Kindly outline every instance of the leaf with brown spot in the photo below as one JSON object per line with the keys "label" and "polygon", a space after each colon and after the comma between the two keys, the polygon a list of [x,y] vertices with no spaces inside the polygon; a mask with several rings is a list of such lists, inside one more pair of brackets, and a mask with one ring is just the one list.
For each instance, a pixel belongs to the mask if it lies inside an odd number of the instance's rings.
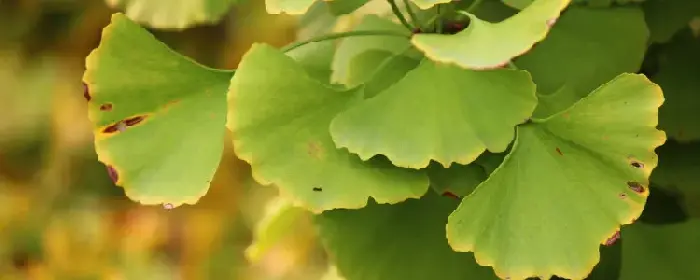
{"label": "leaf with brown spot", "polygon": [[[84,83],[91,89],[87,112],[95,131],[95,146],[99,160],[107,165],[109,173],[117,185],[122,186],[129,197],[144,204],[164,204],[176,207],[184,203],[193,204],[206,193],[221,158],[225,128],[225,94],[232,72],[209,69],[175,53],[145,30],[121,14],[114,14],[110,25],[104,29],[101,43],[86,60],[87,69],[83,77]],[[218,118],[212,119],[208,116],[213,111]]]}
{"label": "leaf with brown spot", "polygon": [[[663,100],[661,89],[642,75],[623,74],[599,88],[564,111],[517,128],[517,139],[511,151],[497,169],[467,197],[448,219],[447,234],[448,240],[453,249],[460,252],[475,252],[476,259],[481,265],[492,266],[500,278],[522,279],[538,276],[548,280],[552,275],[570,279],[585,279],[598,261],[600,245],[612,243],[611,238],[623,225],[632,223],[642,213],[649,191],[637,187],[648,185],[649,174],[658,165],[654,149],[665,142],[665,134],[656,128],[658,121],[657,111]],[[639,168],[631,166],[627,157],[631,154],[644,166]],[[605,130],[610,139],[603,141],[598,133]],[[556,152],[557,148],[566,153],[562,157]],[[627,182],[635,182],[631,189]]]}

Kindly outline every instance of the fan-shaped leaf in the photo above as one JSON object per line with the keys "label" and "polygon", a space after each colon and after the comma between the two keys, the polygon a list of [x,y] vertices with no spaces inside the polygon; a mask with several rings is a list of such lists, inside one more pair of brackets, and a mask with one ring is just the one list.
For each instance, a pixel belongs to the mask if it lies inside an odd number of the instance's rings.
{"label": "fan-shaped leaf", "polygon": [[651,42],[662,43],[669,41],[678,31],[687,26],[691,19],[696,16],[700,16],[700,1],[676,0],[647,0],[642,5],[644,11],[646,22],[651,33]]}
{"label": "fan-shaped leaf", "polygon": [[506,64],[514,57],[521,55],[531,49],[534,44],[544,39],[550,28],[558,18],[561,11],[569,4],[570,0],[537,0],[519,13],[499,23],[491,23],[480,19],[469,13],[470,23],[467,28],[454,35],[434,34],[416,34],[411,41],[417,48],[424,52],[426,56],[435,61],[447,63],[453,63],[463,68],[478,69],[486,69],[499,68]]}
{"label": "fan-shaped leaf", "polygon": [[447,65],[440,65],[425,59],[420,66],[407,74],[404,78],[376,97],[369,99],[337,116],[331,124],[331,134],[338,147],[345,147],[365,160],[377,154],[386,155],[396,166],[418,168],[427,167],[431,159],[448,166],[453,162],[467,165],[487,149],[493,152],[503,152],[514,138],[514,126],[527,120],[536,106],[535,88],[527,72],[503,69],[486,71],[469,70]]}
{"label": "fan-shaped leaf", "polygon": [[244,57],[230,86],[229,95],[229,116],[227,125],[234,135],[234,145],[237,155],[251,164],[256,180],[264,184],[275,184],[284,195],[289,195],[293,201],[315,212],[337,208],[363,208],[370,196],[381,203],[396,203],[411,197],[421,197],[428,189],[428,180],[423,173],[393,167],[379,159],[369,162],[363,162],[357,157],[335,147],[328,132],[328,127],[332,118],[340,112],[362,100],[361,91],[354,89],[347,91],[338,91],[309,78],[298,64],[278,51],[266,45],[255,44]]}
{"label": "fan-shaped leaf", "polygon": [[216,23],[221,19],[238,0],[106,0],[108,4],[114,7],[122,7],[129,18],[137,22],[145,24],[152,28],[171,29],[182,29],[196,24],[205,23]]}
{"label": "fan-shaped leaf", "polygon": [[621,233],[622,247],[622,262],[619,280],[662,279],[694,279],[700,275],[700,266],[688,264],[700,264],[700,240],[698,236],[700,232],[700,219],[690,219],[683,223],[658,226],[639,223],[623,228]]}
{"label": "fan-shaped leaf", "polygon": [[358,25],[353,29],[354,31],[369,30],[386,30],[406,33],[406,38],[394,36],[365,36],[349,37],[342,40],[339,44],[333,61],[332,68],[333,72],[330,80],[335,83],[348,84],[350,80],[349,74],[350,64],[355,57],[368,51],[368,50],[385,51],[394,54],[398,54],[405,51],[410,45],[409,37],[411,33],[401,26],[386,19],[381,18],[375,15],[366,15]]}
{"label": "fan-shaped leaf", "polygon": [[583,97],[602,84],[625,72],[638,72],[644,58],[649,33],[646,28],[642,11],[639,7],[621,7],[602,9],[572,6],[561,16],[548,35],[547,38],[530,51],[514,61],[518,68],[529,71],[533,76],[533,80],[537,85],[539,93],[552,94],[566,84],[574,90],[579,97]]}
{"label": "fan-shaped leaf", "polygon": [[660,89],[641,75],[623,74],[598,89],[568,109],[549,118],[519,127],[517,139],[511,152],[487,180],[476,188],[449,217],[447,231],[449,243],[457,251],[474,251],[480,265],[492,266],[501,278],[520,279],[537,276],[547,279],[552,275],[575,279],[585,278],[599,259],[598,246],[606,242],[618,231],[621,224],[630,224],[641,214],[648,192],[648,176],[658,162],[653,150],[665,141],[665,134],[657,129],[657,109],[664,100]]}
{"label": "fan-shaped leaf", "polygon": [[139,26],[121,14],[114,14],[110,25],[104,29],[101,44],[86,60],[86,70],[83,79],[87,86],[85,96],[88,101],[88,115],[94,125],[95,145],[99,160],[106,164],[116,184],[124,187],[127,196],[144,204],[169,204],[174,207],[184,203],[192,204],[205,194],[219,163],[223,147],[226,113],[225,94],[232,72],[208,69],[172,51]]}
{"label": "fan-shaped leaf", "polygon": [[700,80],[698,76],[700,70],[700,38],[695,38],[689,29],[685,31],[663,49],[662,58],[659,64],[659,71],[653,78],[664,90],[667,101],[659,110],[660,120],[660,127],[666,131],[670,137],[680,141],[700,140],[700,109]]}
{"label": "fan-shaped leaf", "polygon": [[339,272],[346,280],[413,280],[438,279],[442,280],[483,279],[496,279],[491,270],[477,265],[472,254],[453,252],[447,245],[444,228],[446,217],[456,206],[458,202],[452,198],[442,197],[431,193],[418,200],[412,199],[396,205],[379,205],[372,203],[360,210],[335,210],[326,212],[316,217],[323,243],[335,261]]}

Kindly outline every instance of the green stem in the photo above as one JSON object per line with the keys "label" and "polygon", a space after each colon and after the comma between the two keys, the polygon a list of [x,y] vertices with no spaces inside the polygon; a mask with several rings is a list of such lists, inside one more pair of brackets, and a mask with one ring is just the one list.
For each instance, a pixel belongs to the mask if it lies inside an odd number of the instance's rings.
{"label": "green stem", "polygon": [[403,0],[403,2],[406,8],[408,14],[414,27],[420,29],[421,27],[421,25],[419,21],[417,16],[410,6],[409,0]]}
{"label": "green stem", "polygon": [[471,3],[465,11],[468,13],[473,13],[474,10],[481,4],[483,0],[473,0],[475,1]]}
{"label": "green stem", "polygon": [[293,43],[281,49],[283,53],[284,52],[288,52],[305,45],[311,43],[316,42],[320,42],[329,40],[333,40],[347,37],[362,36],[389,36],[410,38],[410,35],[403,32],[394,31],[390,30],[360,30],[358,31],[353,31],[338,33],[333,33],[324,35],[307,40]]}
{"label": "green stem", "polygon": [[413,28],[408,22],[404,16],[399,9],[395,2],[395,0],[387,0],[391,6],[392,10],[392,11],[400,21],[408,30],[413,31]]}

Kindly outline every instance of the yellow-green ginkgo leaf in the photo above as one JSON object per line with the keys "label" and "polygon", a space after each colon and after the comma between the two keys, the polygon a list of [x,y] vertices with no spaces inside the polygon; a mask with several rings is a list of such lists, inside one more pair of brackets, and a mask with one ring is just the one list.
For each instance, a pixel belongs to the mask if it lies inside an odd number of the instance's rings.
{"label": "yellow-green ginkgo leaf", "polygon": [[530,117],[536,105],[535,87],[528,72],[508,69],[481,71],[460,68],[456,66],[440,64],[426,59],[417,68],[407,73],[405,77],[379,94],[338,115],[331,124],[330,132],[338,147],[344,147],[364,159],[368,159],[378,154],[385,155],[397,166],[412,168],[425,168],[432,159],[446,167],[452,163],[469,164],[486,150],[497,153],[504,152],[514,137],[514,127]]}
{"label": "yellow-green ginkgo leaf", "polygon": [[206,193],[219,163],[223,149],[226,115],[226,91],[233,72],[206,68],[174,52],[137,24],[122,14],[113,14],[111,24],[104,29],[100,45],[86,58],[86,70],[83,79],[86,85],[85,97],[88,101],[88,116],[92,123],[95,136],[95,147],[99,160],[107,165],[113,181],[124,188],[127,196],[144,204],[163,204],[173,208],[185,203],[193,204]]}
{"label": "yellow-green ginkgo leaf", "polygon": [[363,100],[361,88],[338,90],[308,76],[301,65],[279,51],[267,45],[255,44],[243,58],[229,88],[229,103],[228,128],[232,131],[235,151],[238,156],[251,164],[255,179],[262,184],[273,184],[279,188],[282,195],[288,197],[294,204],[315,212],[338,208],[363,208],[370,196],[380,203],[395,203],[422,196],[428,189],[428,179],[424,173],[398,168],[381,159],[365,162],[344,150],[336,149],[328,130],[331,121],[338,113]]}
{"label": "yellow-green ginkgo leaf", "polygon": [[425,53],[426,57],[438,62],[452,63],[464,68],[475,69],[486,69],[499,68],[506,64],[514,57],[521,55],[531,49],[534,44],[544,39],[548,32],[559,16],[561,11],[569,4],[570,0],[537,0],[517,14],[498,23],[491,23],[480,19],[472,14],[468,14],[470,21],[469,26],[463,30],[453,35],[441,34],[417,34],[411,39],[412,44]]}
{"label": "yellow-green ginkgo leaf", "polygon": [[512,150],[499,167],[464,200],[448,219],[447,236],[452,249],[462,252],[474,252],[479,265],[492,266],[498,276],[515,280],[537,277],[548,279],[553,275],[571,279],[584,279],[599,261],[599,246],[615,240],[621,225],[632,223],[642,212],[648,195],[649,175],[657,165],[659,159],[653,150],[665,142],[665,134],[657,129],[659,107],[663,101],[661,89],[642,75],[634,74],[622,74],[565,110],[545,119],[534,119],[532,123],[518,127],[517,138]]}
{"label": "yellow-green ginkgo leaf", "polygon": [[216,23],[221,19],[238,0],[106,0],[110,6],[122,8],[130,19],[153,28],[166,29],[181,29],[189,27],[196,24],[207,23]]}

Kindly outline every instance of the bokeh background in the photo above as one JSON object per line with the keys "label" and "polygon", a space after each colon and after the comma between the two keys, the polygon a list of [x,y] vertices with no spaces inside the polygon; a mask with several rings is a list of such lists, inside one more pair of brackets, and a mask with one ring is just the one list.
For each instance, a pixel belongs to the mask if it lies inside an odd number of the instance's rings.
{"label": "bokeh background", "polygon": [[[274,200],[276,189],[257,185],[250,179],[250,168],[234,156],[229,144],[208,194],[194,206],[185,206],[172,210],[140,205],[127,199],[122,189],[113,185],[103,165],[97,161],[83,96],[82,77],[85,57],[99,44],[101,29],[108,24],[112,13],[120,11],[99,0],[0,0],[0,279],[336,279],[316,238],[306,213],[286,210]],[[235,6],[225,18],[215,25],[199,26],[179,31],[150,30],[161,40],[177,51],[211,67],[232,69],[253,42],[266,42],[280,47],[295,39],[298,18],[265,14],[264,1],[246,1]],[[255,232],[265,226],[265,231]]]}

